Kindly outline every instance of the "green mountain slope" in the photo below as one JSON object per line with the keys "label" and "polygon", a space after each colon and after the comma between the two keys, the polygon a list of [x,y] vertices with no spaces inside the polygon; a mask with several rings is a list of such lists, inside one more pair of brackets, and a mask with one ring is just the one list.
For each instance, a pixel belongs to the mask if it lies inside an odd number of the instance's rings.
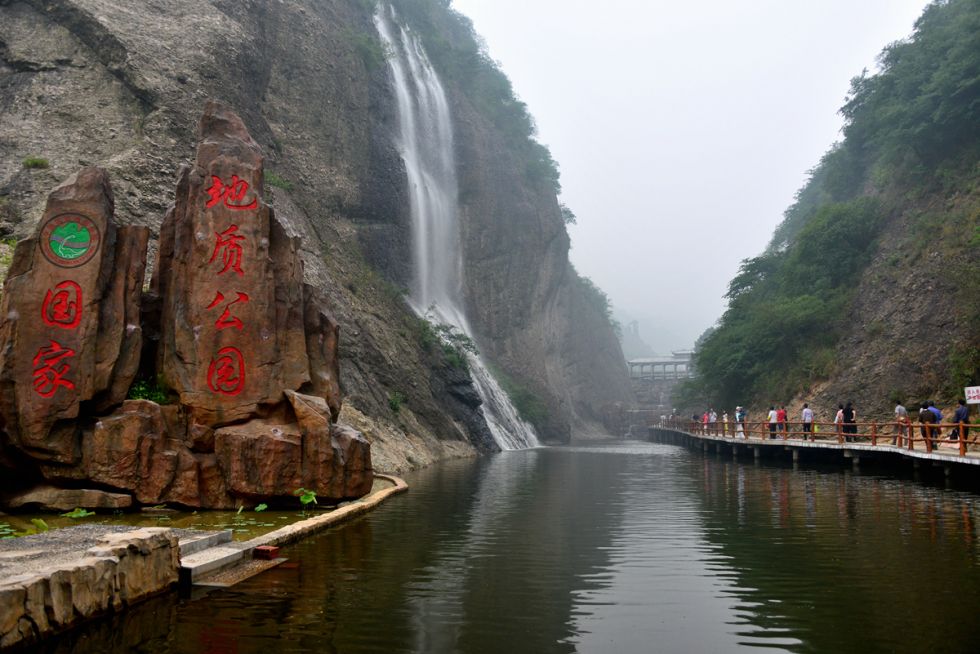
{"label": "green mountain slope", "polygon": [[973,0],[936,1],[925,9],[909,39],[891,44],[880,55],[880,72],[853,78],[849,96],[841,110],[845,118],[844,139],[825,154],[779,225],[766,252],[743,263],[728,292],[729,306],[716,327],[704,340],[695,357],[702,377],[687,391],[689,401],[705,399],[723,405],[815,400],[826,405],[853,399],[870,411],[884,411],[893,398],[953,400],[963,385],[980,383],[980,4]]}

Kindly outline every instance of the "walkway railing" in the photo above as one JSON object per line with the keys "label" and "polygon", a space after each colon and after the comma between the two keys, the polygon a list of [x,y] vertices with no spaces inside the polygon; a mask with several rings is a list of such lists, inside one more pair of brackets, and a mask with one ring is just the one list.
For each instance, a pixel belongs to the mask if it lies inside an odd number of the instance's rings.
{"label": "walkway railing", "polygon": [[668,417],[659,422],[660,426],[696,434],[746,440],[767,441],[773,440],[835,443],[843,445],[849,443],[877,446],[886,445],[928,452],[941,451],[951,453],[955,450],[962,456],[980,448],[980,428],[976,424],[971,434],[970,425],[963,423],[914,423],[910,420],[881,422],[831,423],[817,422],[808,426],[801,423],[736,422],[732,421],[725,422],[705,423]]}

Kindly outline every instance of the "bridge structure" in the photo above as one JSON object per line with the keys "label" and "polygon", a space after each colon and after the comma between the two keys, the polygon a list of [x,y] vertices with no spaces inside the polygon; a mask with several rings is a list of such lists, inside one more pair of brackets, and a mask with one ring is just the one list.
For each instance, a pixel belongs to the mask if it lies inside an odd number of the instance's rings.
{"label": "bridge structure", "polygon": [[695,376],[691,350],[677,350],[668,355],[630,359],[627,363],[628,374],[638,407],[657,411],[666,415],[671,414],[673,392],[679,383]]}

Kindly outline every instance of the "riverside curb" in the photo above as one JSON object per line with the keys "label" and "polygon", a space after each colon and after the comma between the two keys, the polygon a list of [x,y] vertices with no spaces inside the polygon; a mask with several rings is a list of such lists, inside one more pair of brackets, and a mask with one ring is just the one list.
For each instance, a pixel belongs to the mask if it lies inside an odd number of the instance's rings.
{"label": "riverside curb", "polygon": [[215,574],[252,559],[254,548],[270,545],[275,546],[291,544],[318,532],[351,520],[366,513],[375,508],[391,496],[406,492],[409,488],[406,482],[400,478],[388,475],[375,474],[375,478],[388,481],[395,485],[380,490],[322,515],[318,515],[280,528],[276,530],[246,541],[236,542],[227,542],[192,554],[182,558],[179,572],[181,585],[187,586],[197,582],[207,575]]}

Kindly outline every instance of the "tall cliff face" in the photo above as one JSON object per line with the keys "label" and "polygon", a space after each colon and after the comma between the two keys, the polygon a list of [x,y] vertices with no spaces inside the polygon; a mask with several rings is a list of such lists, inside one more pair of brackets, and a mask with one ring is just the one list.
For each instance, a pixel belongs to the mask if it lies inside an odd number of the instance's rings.
{"label": "tall cliff face", "polygon": [[612,404],[628,401],[630,395],[621,348],[604,307],[596,304],[593,289],[583,282],[568,261],[569,240],[556,196],[557,173],[546,151],[530,138],[526,114],[507,83],[482,51],[468,19],[424,0],[399,0],[393,3],[410,27],[420,33],[450,95],[456,140],[467,315],[477,333],[477,339],[511,389],[533,407],[534,422],[546,439],[566,441],[575,429],[597,429],[596,423]]}
{"label": "tall cliff face", "polygon": [[[424,348],[424,328],[408,309],[399,290],[411,276],[405,170],[392,141],[397,120],[384,58],[374,30],[371,2],[171,1],[133,4],[122,0],[0,0],[0,236],[20,238],[30,233],[41,213],[45,192],[83,165],[98,164],[110,171],[116,191],[116,217],[123,223],[147,225],[155,232],[172,197],[175,170],[192,155],[196,118],[208,97],[220,98],[238,111],[267,155],[267,188],[278,215],[301,240],[308,279],[325,290],[341,325],[341,370],[350,421],[375,439],[376,467],[405,467],[491,445],[469,381],[436,350]],[[537,420],[547,438],[566,438],[573,420],[595,420],[605,403],[627,398],[621,355],[607,322],[581,298],[567,259],[568,243],[553,191],[512,172],[511,142],[471,102],[463,89],[449,81],[458,140],[467,300],[480,345],[499,368],[532,391],[551,410]]]}

